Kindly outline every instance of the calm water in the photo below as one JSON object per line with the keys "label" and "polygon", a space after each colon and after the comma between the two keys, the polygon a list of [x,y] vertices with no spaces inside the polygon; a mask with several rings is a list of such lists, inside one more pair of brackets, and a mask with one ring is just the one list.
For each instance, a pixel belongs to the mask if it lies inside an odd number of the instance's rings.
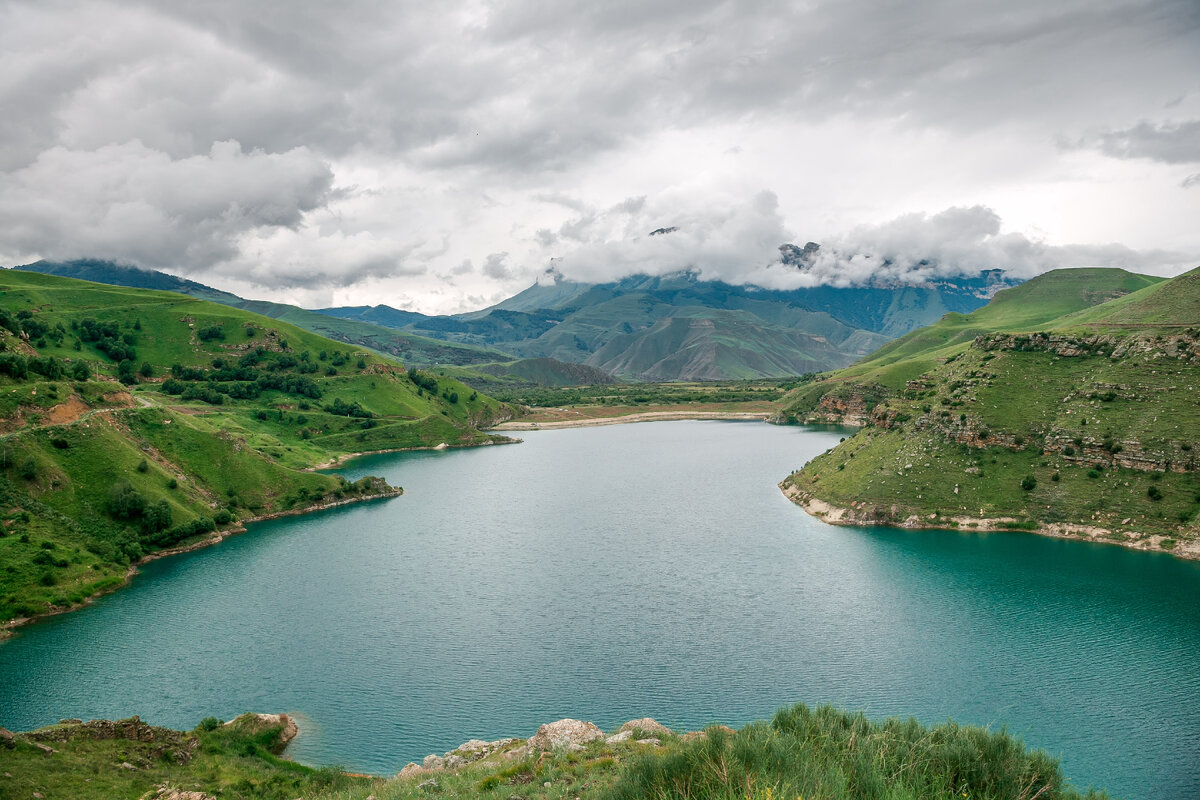
{"label": "calm water", "polygon": [[149,564],[133,585],[86,610],[33,626],[0,648],[0,725],[20,731],[70,716],[115,718],[137,714],[156,724],[189,728],[211,713],[228,719],[245,710],[298,712],[304,730],[291,751],[297,759],[383,773],[472,737],[529,736],[539,723],[571,715],[608,727],[646,714],[682,730],[720,721],[739,726],[796,700],[865,709],[869,713],[1004,726],[1063,758],[1067,775],[1131,798],[1200,797],[1200,565],[1161,556],[1015,533],[982,535],[829,527],[787,502],[774,485],[791,470],[837,441],[839,433],[742,423],[672,422],[532,433],[524,445],[379,457],[358,462],[347,474],[380,473],[409,492],[403,498],[262,524],[218,547]]}

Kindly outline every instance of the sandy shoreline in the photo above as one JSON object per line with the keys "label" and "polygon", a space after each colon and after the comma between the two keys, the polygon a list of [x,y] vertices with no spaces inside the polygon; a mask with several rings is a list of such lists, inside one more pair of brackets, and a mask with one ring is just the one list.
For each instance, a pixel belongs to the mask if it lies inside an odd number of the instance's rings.
{"label": "sandy shoreline", "polygon": [[[1200,542],[1178,542],[1173,550],[1165,550],[1158,546],[1159,541],[1169,537],[1153,534],[1135,541],[1112,539],[1114,532],[1098,526],[1073,523],[1042,523],[1031,529],[1011,527],[1020,520],[1014,517],[978,517],[959,515],[949,517],[925,518],[911,515],[904,520],[886,523],[886,527],[964,532],[1024,532],[1051,537],[1115,545],[1140,551],[1161,553],[1187,560],[1200,560]],[[807,494],[793,485],[787,485],[786,480],[778,485],[785,496],[812,516],[829,524],[846,526],[879,527],[879,522],[860,517],[855,509],[836,506]]]}
{"label": "sandy shoreline", "polygon": [[350,453],[319,464],[304,468],[302,471],[310,472],[345,467],[350,460],[365,456],[404,452],[429,451],[436,451],[521,443],[521,439],[505,437],[502,439],[483,442],[451,445],[446,443],[442,443],[434,446],[422,446],[403,448],[394,448]]}
{"label": "sandy shoreline", "polygon": [[663,412],[649,412],[612,417],[583,418],[576,420],[537,422],[527,422],[513,421],[502,423],[491,429],[499,431],[527,431],[586,427],[656,421],[699,420],[766,421],[771,415],[767,412],[669,411]]}

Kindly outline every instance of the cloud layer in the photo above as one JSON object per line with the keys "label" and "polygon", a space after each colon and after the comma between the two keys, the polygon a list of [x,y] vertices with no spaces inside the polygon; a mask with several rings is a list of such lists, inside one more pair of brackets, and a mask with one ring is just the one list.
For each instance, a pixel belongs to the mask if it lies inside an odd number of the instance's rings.
{"label": "cloud layer", "polygon": [[[605,3],[459,0],[448,4],[351,0],[334,8],[314,0],[263,3],[72,0],[10,0],[0,7],[0,251],[0,263],[94,255],[165,268],[247,293],[307,302],[389,300],[431,310],[457,310],[519,290],[557,257],[583,275],[693,265],[715,276],[742,276],[765,268],[774,247],[794,236],[829,243],[826,253],[928,247],[942,265],[984,256],[1039,270],[1069,242],[1125,241],[1131,262],[1167,270],[1148,251],[1200,252],[1200,190],[1200,90],[1200,7],[1192,0],[1019,0],[969,5],[943,0],[910,3],[680,0]],[[669,224],[680,230],[651,240],[648,231]],[[846,261],[842,275],[867,269]]]}

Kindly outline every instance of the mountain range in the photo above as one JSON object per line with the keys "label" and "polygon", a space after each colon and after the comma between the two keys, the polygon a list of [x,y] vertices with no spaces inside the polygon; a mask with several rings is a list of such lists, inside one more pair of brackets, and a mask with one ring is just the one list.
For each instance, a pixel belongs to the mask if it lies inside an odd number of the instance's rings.
{"label": "mountain range", "polygon": [[[892,340],[952,312],[966,313],[981,307],[999,290],[1018,282],[997,270],[916,285],[820,286],[789,291],[703,280],[689,270],[662,276],[637,275],[601,285],[575,282],[549,271],[540,282],[490,308],[464,314],[432,316],[382,305],[329,308],[314,311],[270,301],[250,300],[162,272],[137,269],[104,261],[87,259],[65,262],[41,262],[19,267],[24,270],[126,286],[174,291],[281,319],[327,337],[386,353],[417,364],[487,365],[491,374],[535,375],[540,382],[569,383],[583,375],[600,381],[602,374],[633,381],[720,380],[783,377],[846,367]],[[797,249],[797,269],[803,269],[803,250]],[[584,373],[568,364],[593,368]],[[525,362],[537,359],[536,370]]]}
{"label": "mountain range", "polygon": [[604,284],[578,283],[549,272],[545,280],[490,308],[466,314],[432,317],[382,306],[319,309],[321,313],[348,320],[367,321],[433,338],[501,349],[525,358],[546,357],[589,365],[631,381],[714,380],[787,376],[845,367],[892,339],[952,312],[969,312],[985,304],[996,291],[1018,283],[997,270],[987,270],[976,275],[917,285],[823,286],[791,290],[775,290],[703,280],[688,270],[662,276],[639,275]]}

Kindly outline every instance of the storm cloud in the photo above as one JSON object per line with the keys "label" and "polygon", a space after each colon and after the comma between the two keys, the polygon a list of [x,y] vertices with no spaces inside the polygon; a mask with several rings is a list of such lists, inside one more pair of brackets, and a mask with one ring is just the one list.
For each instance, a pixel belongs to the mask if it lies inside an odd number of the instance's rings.
{"label": "storm cloud", "polygon": [[[458,310],[520,290],[556,259],[582,276],[691,267],[713,276],[750,280],[792,236],[826,243],[823,253],[911,252],[913,260],[965,265],[978,256],[1038,271],[1073,253],[1123,253],[1124,264],[1165,271],[1178,268],[1171,253],[1200,253],[1200,192],[1195,190],[1200,132],[1200,7],[1192,0],[1019,0],[979,4],[932,0],[903,4],[773,0],[532,3],[528,0],[436,4],[355,0],[337,5],[299,0],[256,3],[74,0],[6,0],[0,10],[0,263],[94,255],[169,270],[248,294],[300,302],[394,301],[427,311]],[[848,256],[809,275],[840,279],[868,268]],[[646,237],[664,224],[679,227],[671,236]]]}

